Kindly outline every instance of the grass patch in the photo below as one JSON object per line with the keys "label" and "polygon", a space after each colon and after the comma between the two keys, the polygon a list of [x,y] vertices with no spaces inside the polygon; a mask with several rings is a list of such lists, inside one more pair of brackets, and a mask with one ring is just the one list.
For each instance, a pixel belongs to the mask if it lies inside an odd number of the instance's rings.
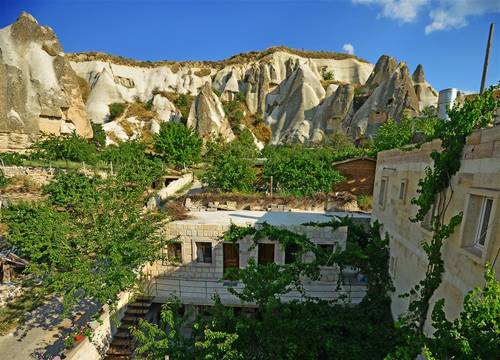
{"label": "grass patch", "polygon": [[357,200],[358,206],[361,210],[366,211],[370,211],[372,210],[373,202],[373,196],[369,195],[361,195],[357,197]]}

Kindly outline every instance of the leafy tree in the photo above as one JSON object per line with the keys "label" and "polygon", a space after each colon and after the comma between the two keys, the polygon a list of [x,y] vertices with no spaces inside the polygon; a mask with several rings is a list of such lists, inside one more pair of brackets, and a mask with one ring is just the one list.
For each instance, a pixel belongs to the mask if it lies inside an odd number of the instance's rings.
{"label": "leafy tree", "polygon": [[48,291],[63,297],[67,305],[81,298],[91,298],[103,303],[115,301],[118,293],[131,287],[137,282],[137,273],[146,262],[156,259],[159,253],[160,240],[155,233],[162,220],[161,214],[143,211],[143,184],[134,178],[122,176],[109,176],[105,179],[88,177],[79,173],[60,173],[44,190],[48,196],[47,201],[13,205],[1,211],[2,218],[8,229],[5,235],[8,245],[16,247],[22,256],[31,261],[26,271],[39,280]]}
{"label": "leafy tree", "polygon": [[469,292],[465,297],[463,310],[457,320],[449,321],[446,317],[444,311],[444,299],[439,300],[435,305],[432,315],[433,325],[435,329],[434,336],[426,341],[429,351],[436,357],[440,359],[448,358],[471,359],[495,359],[500,353],[500,282],[496,280],[494,270],[487,264],[485,272],[485,284],[482,289],[477,288]]}
{"label": "leafy tree", "polygon": [[161,124],[159,133],[155,135],[154,139],[156,152],[167,162],[180,166],[189,166],[199,161],[201,152],[202,140],[194,130],[182,124],[174,122],[165,122]]}
{"label": "leafy tree", "polygon": [[39,159],[51,161],[58,160],[63,160],[92,163],[96,158],[96,151],[95,146],[86,139],[80,137],[75,133],[65,136],[57,136],[53,134],[49,134],[43,139],[36,142],[32,145],[30,157],[35,159]]}
{"label": "leafy tree", "polygon": [[396,148],[400,148],[410,143],[412,139],[413,134],[411,120],[405,117],[398,124],[394,119],[390,119],[386,122],[378,129],[377,134],[374,139],[374,145],[377,151],[381,151]]}
{"label": "leafy tree", "polygon": [[212,191],[239,191],[248,192],[252,190],[256,179],[256,171],[254,167],[257,150],[254,143],[252,135],[246,129],[240,134],[239,138],[230,143],[225,143],[222,139],[212,142],[207,145],[208,150],[206,156],[210,163],[208,169],[203,175],[202,180],[206,183],[206,187]]}
{"label": "leafy tree", "polygon": [[283,193],[308,196],[320,192],[330,192],[335,184],[343,180],[343,178],[339,172],[333,169],[331,164],[333,157],[331,152],[327,150],[305,149],[299,145],[289,146],[271,147],[267,149],[264,156],[267,157],[267,162],[264,164],[262,177],[264,182],[269,183],[271,176],[273,177],[274,190]]}
{"label": "leafy tree", "polygon": [[227,102],[223,104],[224,111],[229,121],[231,128],[235,134],[239,134],[241,130],[240,131],[240,126],[244,117],[244,113],[242,109],[240,104],[241,104],[239,100],[233,100]]}
{"label": "leafy tree", "polygon": [[103,129],[102,124],[94,124],[93,122],[92,127],[93,133],[93,137],[92,139],[97,148],[101,148],[105,146],[106,144],[106,134]]}
{"label": "leafy tree", "polygon": [[411,144],[415,134],[419,132],[425,136],[421,141],[425,141],[432,140],[435,136],[437,127],[443,122],[428,111],[423,116],[412,118],[404,115],[399,123],[391,119],[390,119],[380,127],[374,139],[374,146],[377,151],[381,151],[396,148],[401,148],[406,145]]}

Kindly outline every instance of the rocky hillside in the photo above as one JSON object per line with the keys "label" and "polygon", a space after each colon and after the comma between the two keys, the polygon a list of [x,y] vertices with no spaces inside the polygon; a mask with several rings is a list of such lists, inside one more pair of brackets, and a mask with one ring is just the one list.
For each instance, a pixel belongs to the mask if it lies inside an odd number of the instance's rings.
{"label": "rocky hillside", "polygon": [[[261,142],[270,141],[275,144],[295,141],[320,143],[329,133],[344,132],[354,140],[375,134],[379,126],[389,118],[400,119],[403,113],[417,114],[428,106],[436,106],[437,94],[425,80],[423,69],[420,64],[412,75],[404,62],[399,63],[393,58],[383,55],[375,66],[352,55],[323,52],[309,52],[277,47],[263,51],[240,54],[219,62],[150,62],[138,61],[97,53],[64,54],[53,32],[48,27],[40,27],[30,15],[23,14],[16,23],[0,31],[0,47],[3,55],[0,59],[0,147],[5,148],[5,138],[28,137],[40,131],[60,133],[75,129],[80,135],[89,136],[91,132],[87,118],[94,123],[103,124],[110,143],[142,136],[148,136],[159,129],[159,124],[164,121],[184,121],[206,138],[219,134],[230,140],[244,127],[249,128]],[[20,57],[28,48],[30,56]],[[6,92],[6,87],[16,90]]]}

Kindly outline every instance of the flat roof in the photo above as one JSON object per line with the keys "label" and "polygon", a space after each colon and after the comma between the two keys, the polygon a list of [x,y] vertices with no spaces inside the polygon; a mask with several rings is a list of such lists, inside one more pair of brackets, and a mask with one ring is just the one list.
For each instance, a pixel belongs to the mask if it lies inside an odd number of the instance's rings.
{"label": "flat roof", "polygon": [[265,222],[275,226],[279,226],[300,225],[309,222],[317,222],[322,223],[329,222],[334,218],[346,216],[346,215],[358,217],[370,217],[363,214],[339,213],[312,212],[304,211],[271,212],[265,211],[236,210],[238,211],[205,211],[189,212],[190,219],[174,221],[178,224],[193,224],[228,225],[231,223],[242,226],[247,225],[252,225]]}

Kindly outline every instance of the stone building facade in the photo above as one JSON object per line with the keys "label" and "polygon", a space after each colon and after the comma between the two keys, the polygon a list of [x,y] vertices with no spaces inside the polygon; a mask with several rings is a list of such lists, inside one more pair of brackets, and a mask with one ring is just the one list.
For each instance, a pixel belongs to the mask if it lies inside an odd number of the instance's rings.
{"label": "stone building facade", "polygon": [[[491,128],[479,130],[469,136],[462,156],[460,170],[451,180],[452,193],[448,190],[446,198],[451,199],[445,214],[445,222],[458,213],[463,212],[463,219],[450,238],[445,241],[442,251],[445,268],[443,280],[431,302],[444,298],[446,315],[450,318],[456,318],[461,311],[464,297],[470,289],[484,285],[484,272],[486,263],[494,264],[495,273],[500,276],[500,260],[498,260],[500,249],[500,125]],[[408,220],[416,214],[417,207],[411,204],[411,199],[417,196],[418,181],[425,176],[425,168],[431,165],[430,152],[440,149],[440,141],[436,140],[412,151],[389,150],[378,154],[374,191],[373,219],[383,223],[383,230],[390,235],[390,271],[396,290],[392,296],[392,311],[395,318],[407,311],[410,298],[400,298],[399,295],[406,293],[424,277],[427,264],[427,259],[422,247],[422,242],[429,242],[432,236],[428,217],[418,224]],[[428,324],[427,331],[431,331]]]}
{"label": "stone building facade", "polygon": [[[240,240],[235,244],[222,241],[222,235],[229,230],[230,223],[238,219],[227,215],[221,215],[228,212],[208,213],[198,212],[194,219],[173,222],[166,225],[163,236],[167,243],[164,248],[164,259],[153,264],[148,270],[153,281],[149,288],[155,302],[164,302],[173,296],[178,297],[183,304],[196,305],[213,305],[213,296],[217,294],[225,305],[240,306],[252,306],[252,304],[242,304],[238,298],[227,290],[232,287],[238,291],[244,287],[239,281],[223,280],[228,268],[245,268],[250,258],[255,259],[257,263],[273,261],[278,264],[285,264],[289,255],[277,242],[265,239],[259,241],[259,246],[253,247],[253,241],[248,237]],[[272,225],[284,227],[294,232],[306,235],[311,241],[333,252],[337,248],[345,249],[348,227],[341,227],[333,231],[331,227],[320,227],[297,225],[306,222],[320,219],[324,222],[332,219],[312,212],[310,217],[305,213],[300,213],[300,220],[292,213],[270,213],[253,211],[239,211],[234,213],[247,218],[256,217],[251,221],[242,221],[239,225],[261,226],[255,220],[264,213],[265,221]],[[342,295],[349,303],[359,303],[365,294],[366,286],[352,277],[346,280],[345,285],[339,289],[338,284],[339,269],[335,266],[324,266],[321,270],[321,279],[317,281],[303,279],[303,285],[307,295],[329,300],[335,299]],[[297,291],[291,291],[282,297],[283,302],[302,297]],[[282,219],[287,219],[291,223],[283,224],[278,220],[273,223],[273,214],[277,214]],[[314,254],[308,253],[303,256],[302,261],[306,262],[314,260]]]}

